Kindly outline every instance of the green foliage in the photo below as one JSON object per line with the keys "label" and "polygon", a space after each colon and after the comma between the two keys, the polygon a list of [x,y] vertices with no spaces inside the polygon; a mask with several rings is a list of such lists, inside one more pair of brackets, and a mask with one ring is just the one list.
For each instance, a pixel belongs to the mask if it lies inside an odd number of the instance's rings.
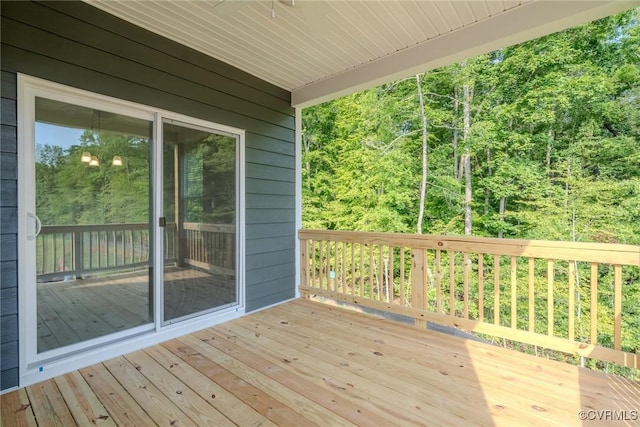
{"label": "green foliage", "polygon": [[[640,52],[639,10],[634,10],[425,73],[421,78],[428,126],[428,172],[423,229],[428,233],[458,234],[463,232],[465,183],[461,171],[461,157],[467,149],[471,157],[473,234],[481,236],[637,243],[640,235],[638,184],[640,177]],[[421,167],[421,118],[415,79],[409,78],[303,110],[303,225],[308,228],[412,232],[417,225]],[[464,134],[463,84],[470,88],[471,98],[468,134]]]}
{"label": "green foliage", "polygon": [[[57,146],[36,146],[36,168],[37,212],[44,225],[127,223],[147,222],[149,217],[149,175],[150,141],[146,139],[108,132],[85,131],[80,138],[79,145],[73,145],[67,149]],[[92,167],[80,161],[81,155],[85,150],[99,157],[100,167]],[[116,154],[123,158],[123,166],[111,166],[111,160]]]}

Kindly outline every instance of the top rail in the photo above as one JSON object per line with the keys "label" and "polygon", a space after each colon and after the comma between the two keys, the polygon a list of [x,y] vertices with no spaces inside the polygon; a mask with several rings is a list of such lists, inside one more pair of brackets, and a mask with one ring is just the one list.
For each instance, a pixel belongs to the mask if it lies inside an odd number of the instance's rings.
{"label": "top rail", "polygon": [[507,255],[551,259],[570,259],[576,261],[611,263],[633,266],[640,266],[640,246],[621,244],[595,243],[589,242],[569,242],[538,240],[505,239],[457,236],[424,235],[396,233],[382,233],[349,231],[299,230],[299,239],[304,240],[331,240],[338,236],[341,242],[372,244],[381,244],[399,246],[403,245],[418,249],[434,249],[467,252],[478,252],[495,255]]}

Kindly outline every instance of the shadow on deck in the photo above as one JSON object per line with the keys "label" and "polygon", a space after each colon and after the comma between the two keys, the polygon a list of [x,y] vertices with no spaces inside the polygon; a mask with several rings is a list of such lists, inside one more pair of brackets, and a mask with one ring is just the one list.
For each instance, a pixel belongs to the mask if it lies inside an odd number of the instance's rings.
{"label": "shadow on deck", "polygon": [[[621,425],[636,423],[632,411],[640,409],[640,384],[617,377],[515,352],[483,343],[429,331],[315,302],[296,300],[239,319],[21,389],[2,396],[2,417],[3,425],[95,425],[292,425],[589,425],[592,421],[579,419],[580,410],[612,411],[615,416],[625,415]],[[589,412],[595,426],[604,417]]]}

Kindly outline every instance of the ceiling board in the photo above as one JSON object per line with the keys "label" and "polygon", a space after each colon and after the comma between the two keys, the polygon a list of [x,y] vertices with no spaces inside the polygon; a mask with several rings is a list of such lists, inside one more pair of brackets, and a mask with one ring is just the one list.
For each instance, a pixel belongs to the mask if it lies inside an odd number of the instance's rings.
{"label": "ceiling board", "polygon": [[439,1],[425,0],[296,0],[292,7],[290,1],[252,0],[174,1],[84,0],[99,8],[139,26],[195,49],[287,90],[292,92],[294,105],[308,105],[410,74],[418,70],[425,70],[476,54],[542,35],[640,5],[640,1],[466,0]]}

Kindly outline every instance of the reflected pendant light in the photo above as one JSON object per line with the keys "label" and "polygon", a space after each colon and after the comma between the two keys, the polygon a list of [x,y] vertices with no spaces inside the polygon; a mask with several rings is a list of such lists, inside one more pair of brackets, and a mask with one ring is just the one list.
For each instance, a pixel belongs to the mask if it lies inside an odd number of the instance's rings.
{"label": "reflected pendant light", "polygon": [[90,163],[92,159],[90,152],[86,151],[84,153],[83,151],[81,158],[81,162],[86,163]]}

